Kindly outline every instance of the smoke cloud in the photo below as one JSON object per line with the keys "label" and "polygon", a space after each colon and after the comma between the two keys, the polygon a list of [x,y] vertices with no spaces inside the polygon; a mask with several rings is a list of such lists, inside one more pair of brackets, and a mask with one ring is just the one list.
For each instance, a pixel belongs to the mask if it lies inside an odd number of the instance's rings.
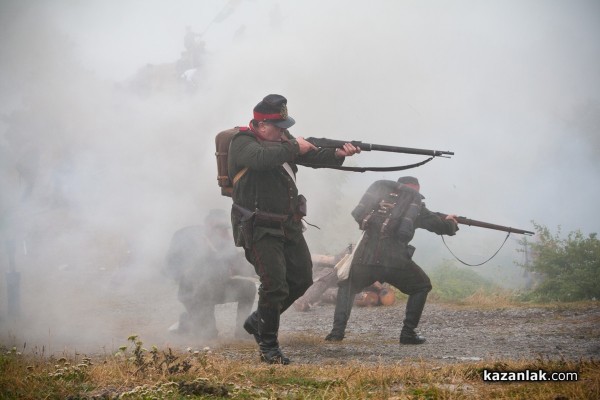
{"label": "smoke cloud", "polygon": [[[452,159],[438,159],[406,173],[352,173],[302,168],[297,183],[309,202],[308,221],[322,228],[309,228],[306,235],[313,253],[335,254],[357,239],[359,232],[349,214],[366,188],[376,179],[394,179],[403,174],[418,176],[428,208],[533,231],[531,221],[567,231],[597,232],[600,220],[596,208],[600,167],[600,44],[600,4],[594,0],[505,2],[378,1],[278,2],[272,0],[208,1],[60,1],[3,1],[0,7],[0,154],[2,265],[0,315],[2,341],[8,344],[26,341],[48,345],[113,350],[135,331],[160,344],[171,340],[165,331],[181,311],[174,284],[162,272],[171,234],[181,227],[201,223],[209,208],[229,209],[230,199],[222,197],[216,183],[214,137],[219,131],[248,123],[253,106],[267,93],[285,94],[290,112],[298,123],[290,131],[296,136],[359,140],[370,143],[455,151]],[[504,233],[464,227],[446,243],[468,262],[484,261],[503,241]],[[427,232],[417,232],[415,259],[426,269],[453,258],[437,237]],[[519,273],[512,263],[522,261],[515,236],[483,271],[502,279]],[[366,152],[347,160],[346,165],[381,166],[409,164],[423,160],[418,156]],[[186,81],[184,34],[186,25],[199,35],[204,47],[198,70]],[[6,301],[11,271],[20,274],[20,317],[11,316]],[[10,248],[16,248],[13,265]]]}

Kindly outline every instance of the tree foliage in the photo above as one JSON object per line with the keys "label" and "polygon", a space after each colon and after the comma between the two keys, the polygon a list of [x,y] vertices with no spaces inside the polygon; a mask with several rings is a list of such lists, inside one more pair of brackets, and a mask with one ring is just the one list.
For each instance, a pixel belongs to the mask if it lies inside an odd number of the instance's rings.
{"label": "tree foliage", "polygon": [[534,223],[537,234],[534,242],[529,242],[526,237],[521,243],[529,247],[531,256],[530,262],[519,265],[541,277],[541,282],[526,295],[529,299],[545,301],[572,301],[596,299],[600,298],[600,241],[595,233],[591,233],[587,237],[579,230],[571,232],[565,238],[561,237],[560,226],[554,235],[547,227]]}

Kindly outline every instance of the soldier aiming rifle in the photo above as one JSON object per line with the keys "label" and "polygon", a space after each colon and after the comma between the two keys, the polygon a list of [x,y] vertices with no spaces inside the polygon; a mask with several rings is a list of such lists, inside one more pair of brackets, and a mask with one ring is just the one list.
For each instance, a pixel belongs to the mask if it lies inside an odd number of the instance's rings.
{"label": "soldier aiming rifle", "polygon": [[329,341],[341,341],[344,337],[347,322],[351,312],[353,295],[374,281],[387,282],[409,296],[407,301],[404,321],[400,336],[400,344],[422,344],[426,339],[415,332],[423,311],[427,296],[432,287],[428,276],[412,259],[415,248],[408,243],[413,239],[415,229],[423,228],[440,235],[454,235],[458,229],[458,223],[505,231],[509,233],[534,234],[529,231],[487,223],[453,215],[429,211],[422,202],[423,197],[420,193],[420,186],[417,178],[407,176],[399,178],[397,182],[385,180],[377,181],[371,185],[351,214],[364,232],[353,256],[348,279],[340,281],[332,331],[325,339]]}
{"label": "soldier aiming rifle", "polygon": [[333,328],[324,340],[331,341],[341,341],[344,337],[355,294],[376,281],[387,282],[409,296],[407,301],[404,321],[400,336],[400,344],[422,344],[426,339],[415,332],[424,308],[428,293],[432,288],[429,276],[411,259],[415,248],[409,244],[413,237],[416,228],[423,228],[440,235],[454,235],[459,228],[453,214],[443,218],[428,210],[422,202],[419,181],[413,177],[407,176],[399,178],[397,182],[389,180],[378,180],[371,185],[351,214],[364,232],[354,253],[348,279],[340,282],[334,315]]}

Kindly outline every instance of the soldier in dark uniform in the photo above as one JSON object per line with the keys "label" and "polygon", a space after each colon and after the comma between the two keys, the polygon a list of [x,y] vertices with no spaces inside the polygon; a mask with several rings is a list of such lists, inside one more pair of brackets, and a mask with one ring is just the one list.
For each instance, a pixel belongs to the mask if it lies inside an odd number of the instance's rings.
{"label": "soldier in dark uniform", "polygon": [[364,234],[354,253],[349,278],[339,283],[339,287],[332,331],[325,337],[326,341],[339,341],[343,339],[353,303],[354,295],[376,281],[389,283],[408,295],[405,316],[400,336],[400,344],[422,344],[426,339],[414,332],[421,317],[428,293],[432,288],[429,276],[411,259],[415,248],[409,245],[416,228],[423,228],[440,235],[454,235],[458,229],[455,215],[449,215],[444,219],[428,210],[421,201],[419,181],[413,177],[401,177],[398,181],[382,180],[374,182],[363,196],[359,204],[352,213]]}
{"label": "soldier in dark uniform", "polygon": [[178,323],[169,330],[174,332],[194,335],[202,338],[213,339],[218,336],[215,318],[215,305],[231,302],[238,302],[237,311],[235,337],[242,338],[248,337],[242,327],[246,317],[250,312],[256,296],[256,286],[247,272],[246,262],[243,256],[230,242],[229,219],[225,210],[211,210],[205,219],[205,224],[186,227],[179,230],[173,235],[167,257],[167,272],[179,283],[178,298],[187,310],[181,315]]}
{"label": "soldier in dark uniform", "polygon": [[295,180],[298,164],[308,163],[339,166],[346,157],[361,151],[349,143],[342,148],[334,149],[318,149],[301,137],[294,138],[287,130],[296,122],[287,113],[287,100],[283,96],[271,94],[258,103],[253,111],[254,116],[248,128],[243,128],[232,138],[228,159],[229,176],[233,184],[232,226],[236,245],[245,247],[246,258],[252,263],[260,279],[258,307],[246,320],[244,327],[248,333],[252,334],[259,345],[261,360],[268,363],[289,364],[289,359],[282,354],[278,342],[278,334],[280,315],[313,284],[311,256],[303,235],[302,217],[306,215],[306,206],[304,197],[298,193]]}

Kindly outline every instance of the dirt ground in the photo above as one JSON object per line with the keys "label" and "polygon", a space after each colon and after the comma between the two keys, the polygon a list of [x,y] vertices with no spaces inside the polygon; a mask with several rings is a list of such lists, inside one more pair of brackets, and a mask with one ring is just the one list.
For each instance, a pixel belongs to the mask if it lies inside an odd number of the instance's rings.
{"label": "dirt ground", "polygon": [[[449,362],[484,361],[502,359],[517,360],[543,358],[576,360],[600,357],[600,302],[591,302],[577,305],[547,306],[521,306],[510,308],[452,306],[428,301],[418,331],[428,339],[424,345],[399,345],[398,339],[404,312],[405,301],[398,301],[393,306],[367,308],[354,307],[349,321],[346,337],[342,342],[332,343],[322,340],[331,328],[334,309],[333,304],[319,304],[307,312],[299,312],[292,307],[282,315],[280,337],[281,349],[297,364],[331,364],[357,361],[372,363],[393,363],[414,360]],[[49,300],[23,301],[23,321],[16,322],[0,317],[0,344],[22,348],[27,342],[27,350],[43,347],[46,354],[60,352],[94,354],[112,354],[127,343],[128,336],[136,333],[148,348],[153,345],[183,350],[209,348],[229,359],[257,362],[257,346],[249,334],[247,340],[234,340],[233,334],[236,303],[216,306],[217,327],[221,333],[218,339],[209,341],[168,333],[168,327],[175,322],[183,308],[176,300],[176,285],[155,287],[150,283],[142,282],[136,287],[119,289],[115,283],[103,289],[64,283],[59,291],[52,291]],[[27,320],[34,309],[44,311],[33,319]],[[66,288],[79,288],[76,293]]]}
{"label": "dirt ground", "polygon": [[[524,307],[505,309],[484,310],[435,304],[427,304],[419,330],[428,340],[424,345],[399,345],[399,336],[405,303],[401,302],[389,307],[353,308],[345,339],[337,344],[322,340],[331,328],[334,306],[326,304],[319,306],[308,312],[287,311],[282,317],[281,344],[284,351],[295,363],[318,364],[344,363],[354,361],[373,363],[393,363],[409,360],[418,360],[459,362],[463,361],[518,360],[542,358],[576,360],[600,357],[600,307],[596,304],[574,308],[550,308]],[[222,350],[231,358],[255,357],[255,352],[237,355],[225,345]]]}

